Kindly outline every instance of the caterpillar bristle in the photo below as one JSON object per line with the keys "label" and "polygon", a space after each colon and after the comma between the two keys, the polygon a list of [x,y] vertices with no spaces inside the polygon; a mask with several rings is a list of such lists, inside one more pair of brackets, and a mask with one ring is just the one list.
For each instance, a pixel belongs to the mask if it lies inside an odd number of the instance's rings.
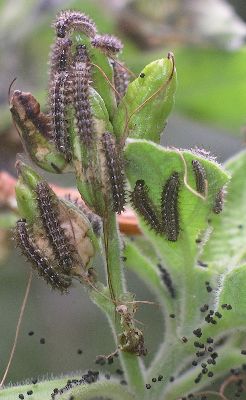
{"label": "caterpillar bristle", "polygon": [[125,68],[124,69],[124,65],[120,65],[120,64],[113,61],[112,62],[113,69],[114,75],[114,85],[117,92],[116,95],[117,106],[118,105],[120,101],[124,96],[126,92],[129,82],[130,78],[129,74]]}
{"label": "caterpillar bristle", "polygon": [[72,156],[71,151],[71,147],[67,123],[66,107],[68,103],[68,94],[70,90],[71,83],[69,75],[67,72],[61,72],[55,74],[54,78],[50,87],[49,95],[50,109],[50,113],[52,122],[53,140],[58,151],[60,151],[65,157],[67,161],[71,161]]}
{"label": "caterpillar bristle", "polygon": [[134,190],[130,194],[130,200],[133,208],[143,217],[145,221],[149,226],[152,229],[158,234],[162,234],[162,225],[158,214],[156,208],[152,202],[149,196],[149,190],[147,185],[146,185],[144,180],[137,180],[135,184]]}
{"label": "caterpillar bristle", "polygon": [[109,182],[111,191],[112,199],[112,207],[113,211],[119,214],[123,211],[126,201],[125,183],[124,166],[120,150],[117,146],[114,136],[109,132],[105,132],[102,136],[102,146],[104,155],[106,160],[106,164],[107,176],[106,178]]}
{"label": "caterpillar bristle", "polygon": [[91,43],[93,47],[97,48],[103,52],[104,54],[108,56],[108,57],[113,56],[118,53],[123,49],[123,45],[121,41],[116,37],[112,35],[105,34],[103,35],[97,35],[92,39]]}
{"label": "caterpillar bristle", "polygon": [[179,222],[178,201],[179,189],[180,187],[179,174],[175,171],[168,179],[165,184],[162,191],[161,202],[161,209],[163,228],[165,234],[168,240],[173,242],[177,241],[180,229]]}
{"label": "caterpillar bristle", "polygon": [[53,78],[56,73],[64,72],[68,70],[71,64],[72,60],[71,45],[72,47],[72,40],[68,38],[57,38],[54,44],[51,49],[49,66],[50,64],[50,82],[52,82]]}
{"label": "caterpillar bristle", "polygon": [[38,274],[54,289],[59,291],[62,293],[67,292],[68,287],[71,285],[71,280],[60,275],[54,269],[50,264],[50,260],[43,256],[41,250],[37,246],[34,241],[30,236],[28,232],[26,220],[22,219],[16,222],[15,237],[18,247],[21,249],[23,254],[27,257],[28,261],[32,264],[33,268],[37,270]]}
{"label": "caterpillar bristle", "polygon": [[213,212],[216,214],[222,213],[223,209],[225,194],[225,189],[222,187],[218,192],[216,195],[214,204],[213,208]]}
{"label": "caterpillar bristle", "polygon": [[157,264],[157,266],[161,274],[161,278],[167,289],[171,297],[174,298],[176,297],[176,292],[172,281],[171,276],[167,269],[162,266],[161,264]]}
{"label": "caterpillar bristle", "polygon": [[38,206],[43,226],[49,239],[51,245],[55,254],[57,261],[60,267],[64,273],[69,273],[73,267],[74,261],[73,250],[71,245],[68,239],[65,234],[64,230],[60,224],[57,205],[54,200],[51,190],[46,182],[43,181],[37,184],[36,190]]}
{"label": "caterpillar bristle", "polygon": [[53,25],[56,31],[56,33],[59,38],[63,38],[71,33],[73,30],[82,32],[88,36],[93,38],[96,34],[97,31],[95,23],[86,15],[80,12],[67,10],[65,11],[61,11],[57,16],[55,21]]}
{"label": "caterpillar bristle", "polygon": [[192,160],[192,166],[195,176],[196,184],[196,188],[197,192],[203,195],[207,194],[206,193],[207,186],[206,185],[207,180],[206,179],[206,173],[205,169],[202,165],[198,160]]}
{"label": "caterpillar bristle", "polygon": [[80,139],[83,144],[87,146],[91,146],[94,138],[94,131],[92,115],[91,111],[90,98],[89,100],[90,95],[89,91],[90,87],[91,77],[91,67],[87,50],[85,45],[77,45],[76,50],[75,59],[73,69],[73,92],[72,94],[74,102],[75,112],[75,120],[77,132]]}

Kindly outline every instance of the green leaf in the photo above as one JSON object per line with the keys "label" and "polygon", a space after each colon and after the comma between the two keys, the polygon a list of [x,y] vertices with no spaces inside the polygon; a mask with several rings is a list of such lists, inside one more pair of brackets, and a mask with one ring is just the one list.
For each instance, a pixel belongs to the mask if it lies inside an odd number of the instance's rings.
{"label": "green leaf", "polygon": [[149,286],[152,291],[154,291],[157,296],[158,300],[162,303],[163,308],[170,314],[174,312],[175,301],[171,296],[166,287],[161,280],[159,272],[156,265],[154,265],[151,259],[146,257],[135,244],[128,241],[124,249],[124,256],[127,258],[125,263],[128,268],[137,274],[139,278],[143,280],[147,286]]}
{"label": "green leaf", "polygon": [[62,379],[56,379],[52,381],[47,381],[39,382],[35,385],[31,384],[25,384],[7,387],[0,391],[0,399],[9,400],[14,400],[18,399],[18,394],[24,394],[25,397],[27,397],[26,392],[32,390],[34,395],[30,396],[32,400],[50,400],[53,389],[56,388],[62,387],[66,384],[67,380],[71,378],[70,376]]}
{"label": "green leaf", "polygon": [[242,151],[225,164],[225,169],[231,173],[231,180],[228,186],[225,201],[224,209],[220,216],[213,218],[212,223],[213,231],[207,243],[204,248],[202,259],[205,262],[210,264],[219,271],[223,271],[227,268],[238,264],[245,260],[246,252],[246,182],[245,178],[246,162],[246,151]]}
{"label": "green leaf", "polygon": [[[182,47],[171,48],[175,54],[175,58],[178,71],[178,88],[175,99],[175,110],[193,118],[195,120],[204,122],[223,129],[229,133],[235,135],[240,136],[241,128],[245,123],[246,85],[245,73],[246,55],[245,48],[235,51],[227,51],[216,48]],[[153,59],[161,57],[162,51],[141,52],[137,47],[133,48],[128,45],[125,48],[125,57],[129,67],[138,72],[142,67]]]}
{"label": "green leaf", "polygon": [[[109,397],[113,400],[134,400],[134,396],[131,394],[118,383],[105,381],[101,381],[89,385],[87,384],[76,387],[72,390],[67,391],[62,395],[57,396],[57,399],[66,400],[70,399],[71,394],[75,396],[76,400],[90,400],[95,397],[99,396]],[[6,388],[0,391],[0,398],[7,400],[16,400],[19,394],[23,393],[26,399],[26,392],[32,389],[33,393],[31,397],[32,400],[50,400],[54,388],[61,388],[65,386],[68,379],[71,379],[71,376],[66,378],[53,380],[49,381],[39,382],[34,385],[23,385]],[[81,378],[75,377],[79,380]]]}
{"label": "green leaf", "polygon": [[[226,329],[232,330],[233,329],[241,328],[245,330],[246,312],[246,266],[245,264],[233,269],[223,277],[220,283],[220,291],[217,298],[217,308],[223,315],[219,325],[220,332]],[[231,309],[227,310],[227,309],[221,306],[224,304],[231,306]]]}
{"label": "green leaf", "polygon": [[[143,179],[149,189],[149,195],[155,206],[160,209],[162,187],[174,171],[179,172],[181,185],[178,202],[178,211],[180,223],[180,232],[177,242],[170,242],[162,235],[157,234],[147,226],[142,217],[140,217],[140,226],[146,236],[153,244],[163,261],[169,269],[172,276],[179,289],[177,295],[180,311],[178,316],[180,324],[189,332],[192,328],[191,323],[196,323],[201,317],[197,312],[197,308],[208,301],[208,294],[204,282],[212,279],[212,270],[196,266],[196,261],[200,249],[196,241],[208,226],[208,220],[211,216],[216,195],[220,189],[228,180],[228,176],[218,164],[210,160],[197,155],[188,150],[180,151],[176,149],[164,148],[153,143],[142,140],[129,139],[125,150],[126,164],[126,173],[133,190],[136,180]],[[191,163],[193,159],[199,160],[205,170],[208,184],[208,191],[206,200],[200,198],[184,185],[184,166],[186,165],[188,183],[195,191],[196,187],[194,174]]]}
{"label": "green leaf", "polygon": [[[219,190],[228,181],[228,176],[216,162],[206,159],[188,150],[180,151],[178,149],[164,148],[148,141],[129,139],[126,147],[125,156],[127,161],[126,166],[126,173],[132,189],[133,189],[137,180],[142,179],[144,180],[149,189],[149,195],[156,207],[160,209],[161,198],[161,194],[163,186],[172,173],[176,171],[180,174],[181,187],[179,197],[179,203],[180,233],[177,242],[170,242],[163,236],[157,235],[154,231],[150,231],[147,227],[142,218],[140,218],[141,226],[145,233],[149,236],[166,260],[174,269],[178,268],[183,261],[184,254],[189,254],[189,259],[194,258],[199,248],[195,242],[200,232],[201,234],[208,226],[207,219],[211,216],[216,194]],[[208,193],[206,201],[202,199],[188,189],[184,184],[184,163],[180,155],[184,158],[188,173],[188,182],[191,187],[196,190],[194,173],[192,169],[191,160],[198,159],[205,169],[208,182]]]}
{"label": "green leaf", "polygon": [[172,56],[168,55],[168,57],[157,60],[147,65],[138,77],[129,85],[126,93],[119,105],[113,121],[114,128],[116,136],[124,138],[126,136],[136,138],[148,139],[156,142],[160,142],[160,136],[164,129],[169,115],[173,106],[176,87],[176,72],[174,64],[174,60]]}

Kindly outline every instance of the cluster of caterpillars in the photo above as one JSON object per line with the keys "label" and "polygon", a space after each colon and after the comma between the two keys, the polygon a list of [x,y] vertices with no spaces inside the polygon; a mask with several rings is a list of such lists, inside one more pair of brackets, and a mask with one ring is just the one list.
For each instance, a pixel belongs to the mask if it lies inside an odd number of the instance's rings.
{"label": "cluster of caterpillars", "polygon": [[[177,241],[180,231],[180,221],[178,205],[179,195],[181,183],[180,178],[180,174],[175,171],[168,177],[162,188],[160,206],[161,207],[156,207],[149,195],[149,189],[144,180],[137,180],[134,189],[131,193],[130,197],[132,206],[144,219],[151,229],[153,229],[157,234],[164,235],[168,240],[173,242]],[[207,178],[205,169],[199,160],[191,160],[192,167],[195,177],[196,187],[196,191],[203,196],[205,196],[207,188]],[[213,208],[213,212],[218,214],[222,211],[223,201],[223,189],[221,189],[216,196]]]}
{"label": "cluster of caterpillars", "polygon": [[[93,118],[93,111],[91,107],[91,89],[94,83],[93,79],[94,69],[98,67],[91,61],[92,56],[92,49],[102,53],[107,59],[113,70],[112,82],[108,81],[108,85],[115,88],[115,97],[117,105],[125,93],[129,80],[127,69],[114,58],[121,50],[123,46],[119,39],[110,35],[99,35],[93,21],[85,15],[76,11],[62,11],[57,17],[53,25],[56,32],[55,42],[51,48],[48,93],[48,114],[43,114],[37,101],[28,93],[14,91],[11,101],[11,110],[14,120],[23,132],[29,131],[29,137],[33,137],[37,130],[55,146],[58,152],[63,156],[67,163],[73,163],[73,146],[71,140],[71,133],[73,128],[83,147],[95,151],[101,148],[104,154],[105,164],[102,168],[106,175],[102,177],[102,189],[106,192],[111,194],[111,201],[113,210],[118,213],[124,210],[125,196],[123,187],[124,181],[122,155],[122,148],[117,144],[113,133],[107,132],[102,136],[97,134]],[[81,32],[87,36],[87,45],[77,43],[74,39],[73,32]],[[59,171],[58,167],[52,165],[53,169]],[[106,74],[103,79],[107,79]]]}
{"label": "cluster of caterpillars", "polygon": [[17,246],[21,249],[23,253],[31,263],[33,267],[38,273],[52,288],[61,292],[66,292],[71,283],[71,274],[73,266],[76,260],[77,254],[75,249],[71,243],[70,239],[61,225],[58,206],[55,196],[48,185],[45,181],[41,181],[37,185],[35,190],[36,194],[38,210],[40,217],[43,232],[48,240],[48,248],[44,248],[44,244],[40,244],[39,235],[35,235],[29,227],[25,219],[17,221],[15,231],[15,235]]}
{"label": "cluster of caterpillars", "polygon": [[74,45],[71,39],[73,31],[78,31],[83,33],[89,37],[91,46],[97,49],[103,53],[109,58],[113,67],[115,77],[114,82],[117,95],[124,96],[128,82],[128,77],[124,68],[119,68],[117,63],[114,62],[113,58],[123,47],[119,39],[110,35],[99,35],[93,21],[88,17],[80,12],[72,11],[64,11],[59,14],[54,24],[57,37],[51,52],[50,63],[49,96],[49,100],[53,137],[55,143],[58,150],[63,153],[67,160],[70,161],[72,156],[71,147],[68,131],[68,122],[69,117],[66,110],[69,104],[73,104],[75,111],[75,124],[80,139],[85,145],[90,146],[94,137],[92,115],[90,106],[89,95],[90,84],[92,83],[92,67],[86,46],[81,44]]}

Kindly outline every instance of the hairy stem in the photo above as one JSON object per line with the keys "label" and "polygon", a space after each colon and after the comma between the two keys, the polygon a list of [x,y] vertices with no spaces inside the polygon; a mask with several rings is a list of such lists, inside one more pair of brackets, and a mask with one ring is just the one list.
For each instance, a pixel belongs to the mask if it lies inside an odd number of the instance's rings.
{"label": "hairy stem", "polygon": [[[111,305],[110,300],[105,301],[99,293],[97,294],[93,293],[93,300],[106,314],[109,320],[115,339],[116,345],[118,345],[118,335],[122,333],[122,327],[120,321],[120,317],[118,313],[116,313],[115,307],[120,304],[119,300],[126,290],[120,255],[120,249],[119,232],[117,227],[115,214],[111,213],[108,213],[107,217],[104,221],[104,242],[107,276],[111,298]],[[140,397],[144,392],[145,388],[144,384],[143,367],[140,357],[134,354],[122,351],[120,351],[120,359],[129,385],[133,392]]]}
{"label": "hairy stem", "polygon": [[65,394],[60,397],[61,400],[69,400],[72,393],[74,399],[81,400],[91,400],[92,398],[99,397],[103,396],[103,398],[108,397],[112,398],[114,400],[133,400],[136,398],[132,394],[118,384],[118,383],[108,382],[97,382],[90,385],[85,385],[75,388],[71,391],[69,393]]}

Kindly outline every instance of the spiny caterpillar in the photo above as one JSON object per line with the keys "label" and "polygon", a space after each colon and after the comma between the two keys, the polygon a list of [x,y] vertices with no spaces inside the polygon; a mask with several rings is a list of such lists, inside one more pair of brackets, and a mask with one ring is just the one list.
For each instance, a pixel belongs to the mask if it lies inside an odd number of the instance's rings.
{"label": "spiny caterpillar", "polygon": [[103,52],[104,54],[108,56],[108,57],[113,56],[118,53],[122,50],[123,46],[120,40],[116,37],[111,35],[106,34],[104,35],[97,35],[92,39],[91,43],[93,47],[97,48]]}
{"label": "spiny caterpillar", "polygon": [[50,264],[50,262],[47,258],[42,255],[40,249],[36,246],[35,242],[31,239],[27,229],[27,225],[26,220],[22,219],[16,222],[15,234],[17,245],[22,251],[23,253],[31,263],[33,267],[37,270],[39,275],[54,289],[58,290],[62,293],[66,291],[71,284],[71,282],[67,277],[66,279],[58,274],[53,268]]}
{"label": "spiny caterpillar", "polygon": [[53,139],[57,149],[64,154],[65,158],[69,161],[71,160],[71,149],[69,137],[68,132],[66,111],[66,107],[68,100],[67,96],[70,84],[69,76],[67,72],[55,73],[55,75],[52,84],[50,88],[49,98],[50,102],[50,112],[52,120],[53,135]]}
{"label": "spiny caterpillar", "polygon": [[93,138],[93,123],[90,103],[89,98],[89,88],[91,77],[91,67],[89,61],[89,59],[85,45],[78,45],[76,48],[75,60],[73,68],[73,92],[72,94],[74,102],[76,121],[76,125],[80,139],[84,144],[88,146],[92,144]]}
{"label": "spiny caterpillar", "polygon": [[148,186],[146,185],[144,180],[137,180],[135,184],[134,190],[131,192],[130,197],[131,203],[134,209],[143,217],[146,222],[156,233],[161,234],[162,232],[162,225],[158,214],[154,205],[149,197],[148,190],[149,192]]}
{"label": "spiny caterpillar", "polygon": [[113,211],[119,214],[124,210],[124,206],[126,201],[125,194],[125,185],[124,168],[123,161],[121,156],[120,151],[117,147],[115,140],[113,136],[110,132],[105,132],[102,136],[102,146],[106,161],[107,173],[107,178],[110,184],[111,191],[112,197],[112,207]]}
{"label": "spiny caterpillar", "polygon": [[179,178],[179,174],[175,171],[168,179],[165,184],[162,191],[161,202],[161,210],[163,226],[164,233],[169,241],[177,241],[178,236],[180,228],[179,224],[178,203],[178,198],[180,183]]}
{"label": "spiny caterpillar", "polygon": [[176,297],[176,294],[171,277],[169,273],[161,264],[157,264],[157,266],[161,274],[161,276],[162,280],[166,287],[171,297],[174,298]]}
{"label": "spiny caterpillar", "polygon": [[58,37],[63,38],[73,30],[81,31],[90,37],[94,37],[97,31],[95,24],[89,17],[82,13],[75,11],[62,11],[57,17],[53,25],[54,25]]}
{"label": "spiny caterpillar", "polygon": [[116,97],[117,105],[118,105],[120,101],[125,94],[129,83],[129,74],[122,64],[121,65],[114,61],[112,61],[111,65],[113,66],[114,78],[114,84],[116,91]]}
{"label": "spiny caterpillar", "polygon": [[36,188],[37,200],[43,225],[55,254],[57,259],[58,264],[64,273],[68,273],[70,272],[74,262],[74,258],[72,252],[71,246],[68,239],[65,234],[64,230],[61,228],[59,218],[57,206],[54,201],[51,191],[47,183],[43,181],[39,183]]}
{"label": "spiny caterpillar", "polygon": [[71,48],[72,44],[72,40],[68,38],[57,38],[55,43],[52,47],[50,57],[50,83],[54,77],[55,73],[57,73],[64,72],[68,70],[72,60]]}
{"label": "spiny caterpillar", "polygon": [[192,167],[195,174],[196,186],[196,188],[197,192],[203,195],[207,194],[206,193],[207,185],[206,175],[206,172],[204,168],[201,163],[197,160],[192,160]]}
{"label": "spiny caterpillar", "polygon": [[213,208],[213,212],[217,214],[221,213],[222,212],[224,203],[225,189],[222,187],[218,192],[216,195],[214,204]]}

